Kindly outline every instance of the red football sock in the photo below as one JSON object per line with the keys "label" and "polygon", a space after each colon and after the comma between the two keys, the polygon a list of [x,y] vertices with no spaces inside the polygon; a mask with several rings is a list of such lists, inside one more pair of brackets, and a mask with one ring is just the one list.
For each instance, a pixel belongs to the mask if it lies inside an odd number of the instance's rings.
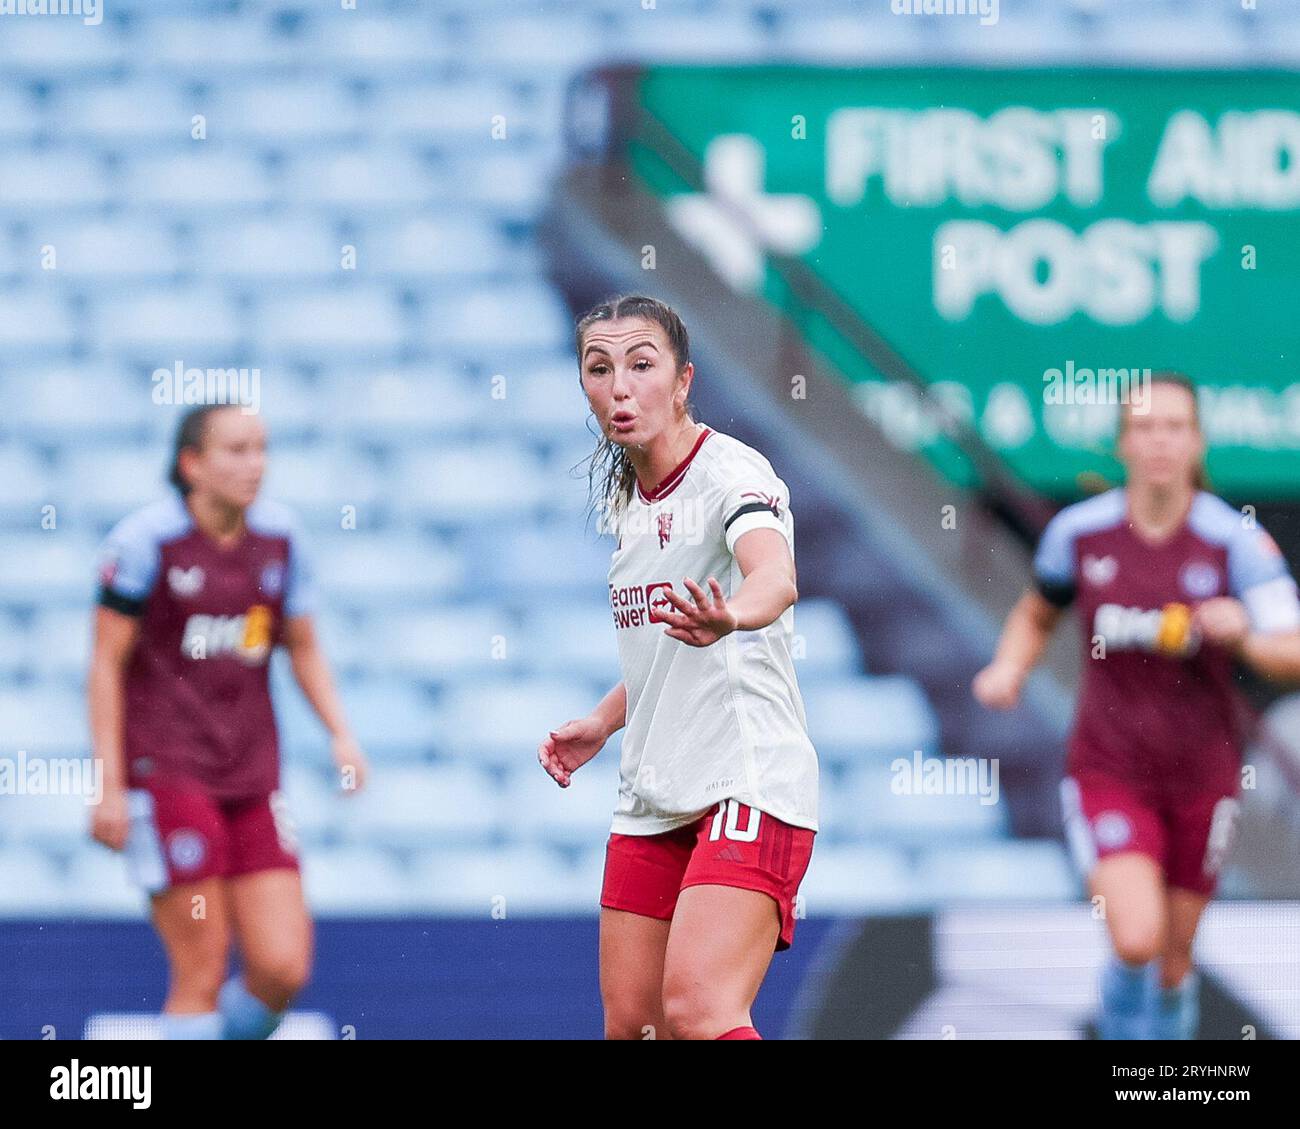
{"label": "red football sock", "polygon": [[753,1026],[741,1026],[732,1029],[717,1037],[715,1041],[730,1040],[761,1040],[761,1036]]}

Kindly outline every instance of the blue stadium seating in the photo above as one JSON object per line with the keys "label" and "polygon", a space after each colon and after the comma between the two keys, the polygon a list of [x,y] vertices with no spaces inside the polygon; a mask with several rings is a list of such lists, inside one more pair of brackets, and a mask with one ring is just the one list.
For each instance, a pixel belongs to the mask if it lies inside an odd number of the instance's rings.
{"label": "blue stadium seating", "polygon": [[[319,913],[591,911],[616,784],[617,739],[563,792],[535,766],[535,748],[549,727],[588,710],[617,677],[617,649],[603,598],[609,550],[584,523],[585,467],[570,472],[593,449],[571,349],[571,318],[549,281],[531,229],[560,165],[564,85],[577,67],[609,58],[925,62],[935,54],[984,62],[1061,62],[1050,46],[1085,28],[1105,60],[1300,62],[1300,23],[1280,5],[1261,5],[1257,19],[1211,0],[1082,0],[1034,5],[989,36],[958,20],[926,25],[853,0],[771,6],[759,0],[695,0],[647,11],[621,0],[521,7],[510,0],[368,1],[358,13],[289,1],[118,0],[95,35],[58,20],[6,19],[0,52],[0,274],[7,296],[0,314],[0,530],[0,756],[82,756],[87,746],[83,687],[97,542],[116,519],[160,492],[177,408],[152,402],[150,375],[159,366],[256,367],[273,449],[268,490],[301,512],[324,599],[319,623],[354,724],[375,765],[370,794],[343,797],[334,786],[325,736],[278,661],[274,672],[289,795],[306,848],[308,892]],[[824,772],[824,826],[804,892],[810,913],[895,908],[963,898],[1052,898],[1074,892],[1058,845],[1011,840],[1004,808],[957,796],[899,798],[890,791],[895,761],[943,755],[936,715],[916,681],[870,672],[844,608],[809,597],[795,609],[801,687]],[[0,796],[0,914],[134,915],[143,911],[117,860],[86,841],[79,797]],[[207,140],[191,138],[193,115],[204,115]],[[55,248],[57,268],[43,269],[43,247]]]}

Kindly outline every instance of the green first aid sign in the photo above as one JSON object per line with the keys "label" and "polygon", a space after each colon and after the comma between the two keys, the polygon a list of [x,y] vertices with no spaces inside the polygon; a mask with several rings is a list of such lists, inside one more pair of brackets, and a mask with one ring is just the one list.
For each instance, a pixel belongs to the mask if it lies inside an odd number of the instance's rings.
{"label": "green first aid sign", "polygon": [[[1147,372],[1178,368],[1199,383],[1213,485],[1233,497],[1293,497],[1300,490],[1300,77],[1270,72],[863,70],[792,68],[701,69],[652,67],[640,78],[639,103],[699,163],[702,180],[691,183],[651,128],[630,142],[633,169],[658,194],[677,229],[704,252],[730,284],[791,309],[788,288],[772,270],[765,249],[799,258],[922,375],[933,399],[963,420],[1025,481],[1062,499],[1077,495],[1083,474],[1119,475],[1110,450],[1119,404],[1130,392],[1139,403]],[[906,380],[887,379],[814,312],[798,315],[810,340],[852,380],[859,404],[896,442],[926,452],[948,475],[969,482],[972,470],[940,432],[927,398]]]}

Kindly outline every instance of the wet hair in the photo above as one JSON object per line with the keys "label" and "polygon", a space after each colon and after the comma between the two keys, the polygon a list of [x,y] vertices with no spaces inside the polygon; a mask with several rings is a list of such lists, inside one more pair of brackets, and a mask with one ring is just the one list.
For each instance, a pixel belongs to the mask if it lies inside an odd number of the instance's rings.
{"label": "wet hair", "polygon": [[[581,316],[575,326],[575,344],[581,381],[586,334],[597,322],[633,318],[655,323],[663,329],[674,357],[676,372],[681,373],[690,360],[689,334],[677,313],[667,304],[649,296],[622,294],[608,297]],[[589,513],[607,505],[616,512],[630,501],[635,484],[635,469],[624,448],[603,434],[588,461]],[[695,422],[694,406],[688,401],[684,406],[686,417]]]}
{"label": "wet hair", "polygon": [[[1190,377],[1181,372],[1173,370],[1160,370],[1152,373],[1149,388],[1152,389],[1158,385],[1168,385],[1180,388],[1190,395],[1193,411],[1193,420],[1198,432],[1202,430],[1197,386]],[[1192,482],[1194,489],[1207,492],[1211,488],[1203,456],[1194,468]],[[1117,436],[1117,440],[1122,437],[1133,410],[1131,404],[1121,406]]]}
{"label": "wet hair", "polygon": [[200,450],[204,440],[209,417],[213,412],[232,406],[227,404],[214,403],[200,405],[189,409],[182,417],[178,426],[175,439],[173,456],[168,476],[169,483],[177,489],[184,498],[192,491],[192,485],[185,479],[180,467],[180,454],[187,449]]}

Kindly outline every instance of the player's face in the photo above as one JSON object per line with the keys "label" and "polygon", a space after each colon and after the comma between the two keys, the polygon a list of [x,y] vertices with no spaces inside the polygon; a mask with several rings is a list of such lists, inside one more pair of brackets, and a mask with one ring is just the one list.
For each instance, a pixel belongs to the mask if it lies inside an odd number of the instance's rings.
{"label": "player's face", "polygon": [[642,445],[677,424],[693,372],[689,363],[680,374],[665,332],[656,322],[633,318],[598,322],[586,332],[582,358],[582,385],[604,436],[621,445]]}
{"label": "player's face", "polygon": [[266,464],[266,433],[261,418],[232,407],[211,413],[207,418],[202,445],[198,451],[191,453],[188,476],[195,489],[204,491],[226,505],[242,509],[251,505],[259,491]]}
{"label": "player's face", "polygon": [[1155,383],[1150,389],[1150,411],[1140,414],[1130,411],[1120,442],[1120,457],[1125,465],[1130,483],[1167,488],[1190,482],[1204,452],[1204,441],[1197,422],[1193,396],[1187,389],[1171,384]]}

